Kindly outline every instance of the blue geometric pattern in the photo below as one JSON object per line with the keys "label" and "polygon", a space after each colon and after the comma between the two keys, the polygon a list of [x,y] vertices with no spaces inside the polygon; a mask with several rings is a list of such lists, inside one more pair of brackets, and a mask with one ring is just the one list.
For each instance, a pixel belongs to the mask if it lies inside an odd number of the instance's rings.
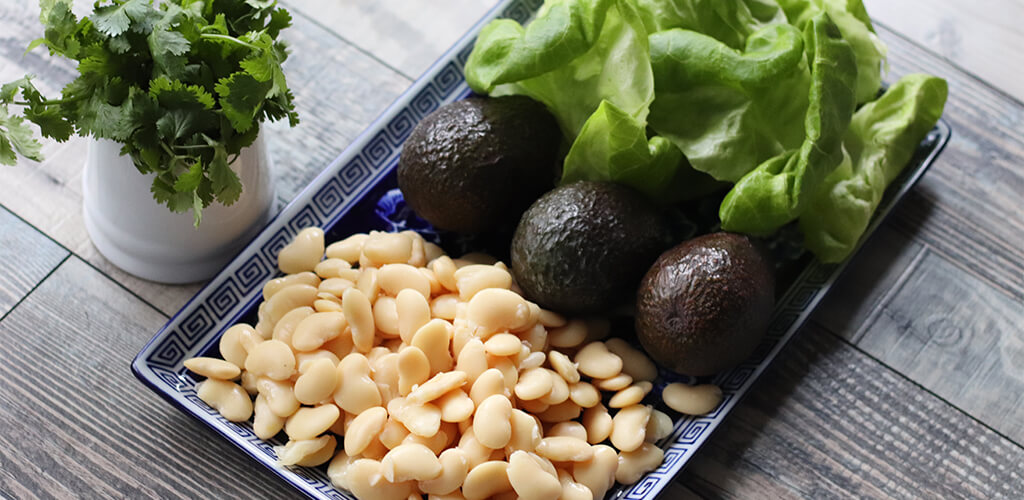
{"label": "blue geometric pattern", "polygon": [[[394,168],[403,143],[420,119],[444,104],[471,94],[461,75],[477,34],[474,30],[462,38],[444,59],[438,62],[303,191],[242,252],[159,331],[133,361],[132,369],[140,380],[187,413],[205,423],[289,483],[312,498],[351,499],[331,485],[323,467],[315,469],[277,466],[272,446],[285,444],[279,441],[265,442],[255,436],[249,423],[230,423],[195,396],[195,381],[183,367],[183,361],[214,348],[221,333],[257,308],[263,283],[277,274],[276,255],[303,228],[315,225],[329,231]],[[696,417],[678,416],[672,434],[661,443],[666,455],[661,466],[630,487],[620,487],[608,493],[611,498],[653,498],[675,477],[808,317],[840,273],[845,265],[826,265],[812,261],[785,294],[779,298],[766,337],[748,361],[714,379],[724,392],[724,402],[709,415]],[[940,122],[935,132],[922,144],[918,156],[886,194],[866,234],[865,239],[924,172],[951,135],[947,124]],[[543,0],[504,0],[488,17],[507,17],[525,23],[541,5]],[[689,383],[694,380],[665,372],[648,400],[656,404],[665,382],[680,380]]]}

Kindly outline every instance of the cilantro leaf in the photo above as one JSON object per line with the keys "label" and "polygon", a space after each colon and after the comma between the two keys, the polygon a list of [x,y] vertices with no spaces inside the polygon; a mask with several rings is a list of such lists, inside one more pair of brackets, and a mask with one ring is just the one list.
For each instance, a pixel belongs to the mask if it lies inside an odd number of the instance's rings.
{"label": "cilantro leaf", "polygon": [[172,78],[182,78],[186,69],[187,56],[190,46],[189,41],[180,32],[164,29],[154,29],[146,39],[158,74],[168,76]]}
{"label": "cilantro leaf", "polygon": [[171,80],[165,77],[158,77],[151,82],[149,93],[158,103],[162,107],[167,109],[184,108],[200,108],[209,110],[213,108],[215,103],[213,96],[203,88],[197,85],[189,85],[177,80]]}
{"label": "cilantro leaf", "polygon": [[51,53],[55,52],[70,58],[75,58],[81,47],[81,43],[75,36],[78,31],[79,22],[72,12],[70,2],[66,0],[49,1],[42,4],[40,20],[44,26],[44,35],[43,40],[51,51]]}
{"label": "cilantro leaf", "polygon": [[203,169],[201,164],[197,162],[192,165],[187,171],[179,175],[173,186],[174,190],[180,192],[188,192],[195,191],[199,186],[203,177]]}
{"label": "cilantro leaf", "polygon": [[15,153],[36,161],[41,161],[41,145],[34,138],[31,130],[22,117],[9,115],[5,107],[0,109],[0,163],[8,165],[16,165],[16,158]]}
{"label": "cilantro leaf", "polygon": [[56,140],[60,143],[68,140],[74,131],[74,128],[71,122],[61,114],[61,108],[54,106],[42,106],[38,107],[28,107],[24,112],[26,118],[38,126],[42,135]]}
{"label": "cilantro leaf", "polygon": [[272,38],[276,39],[280,31],[292,25],[292,16],[288,11],[282,8],[278,8],[272,12],[268,23],[266,29],[267,34]]}
{"label": "cilantro leaf", "polygon": [[247,73],[243,72],[238,72],[220,80],[216,85],[215,90],[219,96],[219,101],[226,117],[229,119],[234,129],[239,132],[246,132],[252,127],[255,116],[272,86],[269,82],[260,82]]}
{"label": "cilantro leaf", "polygon": [[227,160],[227,152],[223,145],[215,145],[215,151],[214,156],[209,165],[209,175],[212,185],[212,189],[218,201],[226,205],[231,205],[239,199],[242,191],[242,184],[237,174],[230,169]]}
{"label": "cilantro leaf", "polygon": [[130,28],[139,33],[148,33],[152,26],[155,19],[154,13],[158,14],[149,2],[145,0],[128,0],[123,3],[105,6],[99,6],[95,8],[91,20],[99,31],[109,36],[116,36],[126,32]]}
{"label": "cilantro leaf", "polygon": [[106,138],[121,142],[127,139],[131,134],[134,128],[130,115],[130,109],[125,109],[125,107],[112,105],[107,102],[99,94],[95,94],[80,107],[80,115],[77,122],[80,129],[99,138]]}

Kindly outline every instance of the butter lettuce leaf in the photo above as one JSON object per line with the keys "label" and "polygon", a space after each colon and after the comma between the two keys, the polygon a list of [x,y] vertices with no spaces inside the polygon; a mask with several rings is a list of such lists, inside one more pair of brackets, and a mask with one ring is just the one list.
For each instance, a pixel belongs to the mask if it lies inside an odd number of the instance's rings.
{"label": "butter lettuce leaf", "polygon": [[879,99],[864,106],[854,114],[844,142],[851,159],[826,178],[823,189],[815,196],[800,219],[800,225],[805,237],[805,246],[824,262],[841,262],[852,252],[865,230],[887,187],[910,161],[919,143],[937,122],[943,111],[948,91],[946,81],[930,75],[912,74],[902,78],[890,87]]}
{"label": "butter lettuce leaf", "polygon": [[786,23],[787,19],[784,12],[774,0],[636,0],[637,7],[648,33],[654,33],[676,28],[699,32],[715,39],[734,49],[743,49],[748,37],[760,29],[771,24]]}
{"label": "butter lettuce leaf", "polygon": [[811,82],[808,100],[809,104],[804,121],[805,139],[798,149],[787,151],[766,161],[738,181],[722,202],[719,212],[723,230],[756,235],[768,235],[800,216],[804,207],[819,191],[826,177],[834,171],[843,159],[842,142],[855,108],[854,84],[856,80],[857,70],[853,52],[837,27],[825,13],[820,13],[808,23],[804,33],[807,56],[811,63]]}
{"label": "butter lettuce leaf", "polygon": [[526,95],[546,105],[556,118],[567,137],[574,137],[604,99],[639,120],[645,120],[655,93],[646,30],[631,0],[548,0],[526,28],[509,19],[496,20],[484,27],[468,60],[465,71],[467,82],[473,90],[495,96],[514,94]]}
{"label": "butter lettuce leaf", "polygon": [[810,75],[805,61],[803,37],[799,30],[785,23],[775,23],[760,29],[748,37],[742,50],[735,49],[712,37],[693,31],[676,28],[650,35],[651,59],[657,92],[649,117],[650,126],[658,134],[670,140],[682,151],[694,168],[720,180],[735,182],[766,160],[800,145],[804,137],[803,118],[807,110]]}

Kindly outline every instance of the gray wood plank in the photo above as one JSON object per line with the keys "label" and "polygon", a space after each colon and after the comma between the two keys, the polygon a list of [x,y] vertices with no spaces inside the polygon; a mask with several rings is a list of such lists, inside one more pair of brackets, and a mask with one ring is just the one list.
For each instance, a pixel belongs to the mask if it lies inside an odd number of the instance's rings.
{"label": "gray wood plank", "polygon": [[0,206],[0,318],[5,315],[57,266],[68,256],[69,252]]}
{"label": "gray wood plank", "polygon": [[953,0],[864,0],[864,4],[875,21],[910,38],[922,46],[972,73],[1019,100],[1024,102],[1024,82],[1019,77],[1019,73],[1006,68],[1024,68],[1024,53],[1010,48],[1024,45],[1024,33],[1020,29],[1017,20],[1024,18],[1024,3],[1014,0],[988,0],[976,3]]}
{"label": "gray wood plank", "polygon": [[0,395],[0,489],[17,497],[150,498],[287,498],[296,494],[222,439],[153,394],[132,376],[128,363],[166,319],[159,312],[135,298],[77,258],[69,259],[0,323]]}
{"label": "gray wood plank", "polygon": [[[409,80],[300,15],[295,26],[284,33],[293,48],[286,69],[303,123],[292,130],[282,123],[270,124],[267,131],[279,197],[288,201],[332,160],[408,86]],[[86,143],[77,137],[63,144],[44,141],[45,162],[21,161],[16,167],[0,169],[0,202],[14,212],[167,314],[177,311],[198,289],[198,285],[164,286],[136,278],[119,270],[103,258],[91,243],[85,230],[81,208],[81,173]],[[21,57],[28,43],[39,36],[38,11],[34,3],[17,0],[0,0],[0,81],[9,81],[28,73],[37,74],[36,83],[48,95],[58,94],[62,84],[74,78],[73,65],[59,59],[47,57],[41,48]],[[87,12],[88,8],[76,4],[79,11]]]}
{"label": "gray wood plank", "polygon": [[418,77],[495,4],[498,0],[437,0],[431,1],[385,0],[353,0],[341,2],[334,0],[284,0],[283,4],[293,11],[314,19],[320,24],[412,78]]}
{"label": "gray wood plank", "polygon": [[1024,497],[1024,449],[982,426],[968,416],[902,378],[820,327],[811,326],[801,331],[711,439],[681,476],[682,484],[704,497],[753,499],[810,498],[996,498],[1016,499]]}

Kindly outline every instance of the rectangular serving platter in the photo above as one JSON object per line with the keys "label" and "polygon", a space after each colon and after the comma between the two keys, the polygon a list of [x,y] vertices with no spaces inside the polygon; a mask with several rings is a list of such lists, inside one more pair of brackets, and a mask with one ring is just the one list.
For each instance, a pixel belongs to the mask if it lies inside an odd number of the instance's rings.
{"label": "rectangular serving platter", "polygon": [[[463,68],[480,28],[494,17],[506,17],[525,23],[541,5],[542,0],[502,0],[447,52],[280,213],[241,252],[158,331],[131,363],[132,370],[139,380],[177,408],[205,424],[311,499],[352,499],[350,495],[332,486],[324,466],[316,468],[278,466],[272,446],[285,444],[280,438],[265,442],[253,435],[251,423],[230,423],[195,396],[196,378],[182,366],[185,359],[205,355],[219,357],[217,344],[222,332],[239,321],[254,322],[264,282],[277,276],[276,255],[303,227],[320,226],[327,234],[327,241],[334,241],[356,232],[411,229],[408,214],[397,214],[403,208],[392,202],[398,190],[394,171],[402,145],[416,123],[443,104],[466,97],[470,92],[463,78]],[[706,380],[722,387],[724,400],[712,413],[696,417],[680,415],[668,409],[657,400],[663,378],[646,401],[674,417],[673,433],[658,443],[666,453],[662,465],[632,485],[620,486],[609,493],[607,498],[655,498],[688,463],[791,338],[795,335],[844,269],[846,263],[827,265],[805,256],[794,262],[789,284],[779,293],[767,335],[751,357],[739,366]],[[913,159],[887,191],[862,241],[862,245],[899,201],[923,175],[951,137],[949,125],[941,120],[922,142]]]}

